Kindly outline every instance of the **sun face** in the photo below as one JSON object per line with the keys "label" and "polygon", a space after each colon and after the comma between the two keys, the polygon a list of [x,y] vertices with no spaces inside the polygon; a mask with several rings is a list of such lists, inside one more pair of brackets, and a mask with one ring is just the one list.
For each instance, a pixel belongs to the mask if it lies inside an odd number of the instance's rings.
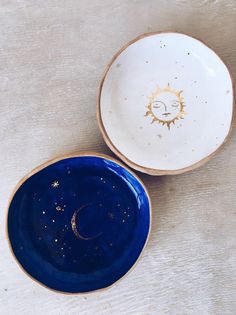
{"label": "sun face", "polygon": [[163,88],[157,87],[157,89],[149,98],[149,102],[147,106],[147,111],[145,116],[150,116],[153,118],[151,123],[156,122],[160,124],[165,125],[170,129],[171,124],[175,124],[176,120],[182,119],[185,114],[184,107],[185,107],[183,98],[180,94],[184,91],[177,91],[171,88],[168,83],[167,87]]}

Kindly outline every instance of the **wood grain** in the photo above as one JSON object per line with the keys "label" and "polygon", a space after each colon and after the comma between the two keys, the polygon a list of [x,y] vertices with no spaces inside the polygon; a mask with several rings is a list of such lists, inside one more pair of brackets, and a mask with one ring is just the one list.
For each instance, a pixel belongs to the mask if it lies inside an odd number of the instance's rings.
{"label": "wood grain", "polygon": [[0,314],[87,315],[125,314],[130,315],[195,314],[234,315],[236,311],[236,243],[235,239],[236,221],[236,134],[234,129],[230,140],[219,154],[205,166],[192,172],[181,175],[168,177],[156,177],[140,174],[150,193],[153,205],[153,226],[151,238],[140,262],[128,277],[109,290],[102,293],[89,296],[65,296],[50,292],[31,281],[19,268],[10,254],[5,235],[5,222],[7,201],[16,183],[33,168],[57,156],[85,150],[91,150],[112,155],[102,139],[96,120],[96,96],[99,83],[106,65],[117,50],[131,39],[145,32],[172,30],[184,32],[201,39],[214,49],[230,68],[236,78],[236,0],[178,0],[174,1],[156,0],[70,0],[66,1],[42,0],[0,0],[0,87],[1,91],[0,122],[0,238]]}

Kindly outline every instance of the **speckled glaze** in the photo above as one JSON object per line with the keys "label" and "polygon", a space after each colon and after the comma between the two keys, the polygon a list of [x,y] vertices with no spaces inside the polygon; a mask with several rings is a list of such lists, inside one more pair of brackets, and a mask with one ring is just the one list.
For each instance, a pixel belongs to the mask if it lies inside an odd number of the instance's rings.
{"label": "speckled glaze", "polygon": [[140,171],[154,175],[165,175],[182,173],[196,168],[209,160],[225,141],[231,129],[233,108],[233,88],[231,76],[227,68],[217,54],[199,40],[181,33],[164,32],[158,33],[145,34],[130,42],[116,54],[107,69],[101,83],[98,98],[98,118],[100,129],[107,144],[118,156],[130,166]]}
{"label": "speckled glaze", "polygon": [[10,203],[7,223],[9,239],[13,253],[24,270],[33,278],[45,286],[51,289],[68,293],[84,293],[108,287],[124,276],[136,262],[146,243],[149,234],[150,224],[150,207],[149,198],[142,184],[137,177],[119,163],[105,156],[84,154],[85,155],[63,158],[49,163],[28,175],[18,187]]}

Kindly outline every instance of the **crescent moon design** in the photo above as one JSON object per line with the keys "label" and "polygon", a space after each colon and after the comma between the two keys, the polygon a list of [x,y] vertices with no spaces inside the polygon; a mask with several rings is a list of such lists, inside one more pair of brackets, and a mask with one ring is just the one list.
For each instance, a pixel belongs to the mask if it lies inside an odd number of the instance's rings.
{"label": "crescent moon design", "polygon": [[84,205],[78,209],[74,212],[72,217],[71,220],[71,224],[72,230],[76,237],[82,240],[90,240],[94,239],[98,237],[103,233],[101,232],[96,235],[92,237],[86,237],[82,235],[81,234],[78,229],[77,226],[76,221],[77,215],[78,215],[80,211],[89,206],[90,205]]}

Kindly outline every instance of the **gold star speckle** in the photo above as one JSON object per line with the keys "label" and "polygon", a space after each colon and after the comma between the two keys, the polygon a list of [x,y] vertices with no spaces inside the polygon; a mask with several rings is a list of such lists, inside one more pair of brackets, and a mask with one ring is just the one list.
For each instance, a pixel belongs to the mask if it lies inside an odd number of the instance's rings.
{"label": "gold star speckle", "polygon": [[59,186],[59,182],[58,181],[54,181],[51,186],[54,188],[58,188]]}

